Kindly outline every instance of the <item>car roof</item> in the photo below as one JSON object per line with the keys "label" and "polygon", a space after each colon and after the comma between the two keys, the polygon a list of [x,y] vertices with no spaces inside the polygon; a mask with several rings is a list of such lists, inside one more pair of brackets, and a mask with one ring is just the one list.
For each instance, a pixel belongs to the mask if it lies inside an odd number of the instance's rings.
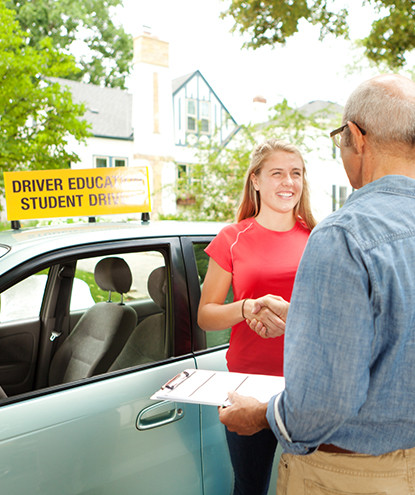
{"label": "car roof", "polygon": [[226,225],[225,223],[209,222],[152,221],[147,223],[135,222],[105,222],[54,225],[45,227],[26,228],[14,230],[0,231],[0,274],[29,259],[45,253],[69,247],[114,240],[145,238],[166,238],[174,236],[214,236]]}

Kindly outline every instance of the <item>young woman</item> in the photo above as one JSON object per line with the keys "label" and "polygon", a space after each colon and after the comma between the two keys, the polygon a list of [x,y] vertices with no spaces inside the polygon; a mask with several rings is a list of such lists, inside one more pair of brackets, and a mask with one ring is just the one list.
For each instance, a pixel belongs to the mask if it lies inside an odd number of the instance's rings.
{"label": "young woman", "polygon": [[[230,371],[283,376],[283,332],[277,318],[271,323],[269,318],[261,322],[262,315],[251,313],[256,299],[267,294],[273,294],[290,301],[295,275],[310,232],[316,223],[311,212],[303,158],[297,148],[290,144],[274,139],[269,139],[254,149],[246,177],[242,200],[238,210],[237,223],[226,226],[206,248],[210,260],[202,291],[198,315],[199,326],[207,331],[221,330],[232,327],[229,349],[227,353],[227,366]],[[250,437],[239,436],[226,430],[228,444],[235,475],[234,494],[267,494],[274,455],[277,443],[271,430],[264,430]],[[258,321],[265,330],[257,333],[247,325],[252,320]],[[234,302],[225,305],[225,299],[232,283]]]}

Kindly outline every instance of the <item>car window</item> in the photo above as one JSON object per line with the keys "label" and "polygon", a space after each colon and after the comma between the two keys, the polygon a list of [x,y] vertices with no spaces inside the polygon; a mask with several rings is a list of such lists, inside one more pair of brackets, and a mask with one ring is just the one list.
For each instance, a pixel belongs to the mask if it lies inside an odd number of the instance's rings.
{"label": "car window", "polygon": [[[194,247],[195,258],[198,272],[200,287],[202,289],[209,262],[209,257],[204,250],[207,247],[208,243],[195,243],[193,247]],[[220,331],[206,331],[206,343],[208,348],[214,347],[229,343],[231,329],[230,328]],[[233,301],[233,291],[231,286],[225,301],[225,304]]]}
{"label": "car window", "polygon": [[[34,318],[38,318],[44,294],[49,270],[47,269],[28,277],[0,294],[0,323]],[[72,311],[79,310],[91,306],[94,302],[88,284],[80,278],[74,278],[72,296],[70,307]]]}
{"label": "car window", "polygon": [[0,322],[5,322],[39,317],[40,309],[46,284],[48,270],[44,270],[23,280],[0,294]]}
{"label": "car window", "polygon": [[[58,385],[75,382],[79,383],[84,379],[124,369],[165,361],[177,353],[189,353],[190,344],[178,346],[177,333],[182,332],[182,327],[176,332],[173,315],[173,294],[168,252],[165,244],[160,250],[152,249],[130,252],[117,252],[93,257],[85,256],[75,259],[54,260],[50,267],[27,277],[0,294],[0,383],[9,397]],[[99,287],[94,275],[97,264],[101,264],[100,277],[108,277],[123,294],[123,301],[116,288],[110,292]],[[112,273],[107,262],[113,263],[114,258],[122,271]],[[125,277],[125,270],[131,271],[131,277]],[[132,279],[126,288],[124,278]]]}
{"label": "car window", "polygon": [[[108,319],[112,318],[111,310],[114,305],[124,309],[124,315],[120,316],[121,322],[113,344],[117,349],[109,359],[107,365],[94,369],[93,374],[100,374],[107,371],[113,371],[163,360],[171,356],[173,345],[168,339],[168,315],[169,311],[167,294],[160,284],[160,277],[166,277],[165,284],[167,288],[168,283],[165,259],[161,252],[151,250],[131,253],[118,253],[114,255],[80,259],[76,263],[75,279],[83,282],[89,288],[89,297],[83,297],[74,285],[71,297],[71,308],[75,306],[75,301],[83,300],[83,317],[71,328],[71,332],[79,333],[79,327],[93,310],[99,317],[102,312],[108,313]],[[115,258],[123,263],[131,273],[131,287],[122,294],[122,305],[120,292],[110,292],[100,287],[94,274],[101,264]],[[89,322],[85,330],[90,333]],[[114,274],[115,279],[122,275]],[[124,342],[121,347],[120,341]],[[71,309],[71,313],[76,312]]]}
{"label": "car window", "polygon": [[[131,289],[124,296],[124,301],[131,304],[135,301],[150,299],[151,297],[148,290],[148,279],[151,272],[158,267],[166,265],[163,256],[159,251],[145,251],[141,252],[117,254],[116,256],[125,260],[131,271],[132,275],[132,282]],[[101,290],[97,285],[94,279],[94,272],[96,265],[106,256],[82,259],[77,261],[75,276],[75,280],[79,280],[89,287],[90,296],[84,298],[84,294],[77,292],[75,285],[72,291],[71,302],[71,309],[86,309],[96,303],[108,300],[108,292]],[[112,293],[111,300],[115,302],[120,302],[121,298],[119,293]]]}

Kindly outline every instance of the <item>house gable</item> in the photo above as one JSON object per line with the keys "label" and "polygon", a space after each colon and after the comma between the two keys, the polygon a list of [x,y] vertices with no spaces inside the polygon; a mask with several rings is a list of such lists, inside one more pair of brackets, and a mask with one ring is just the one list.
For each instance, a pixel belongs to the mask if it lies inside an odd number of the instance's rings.
{"label": "house gable", "polygon": [[223,104],[199,70],[194,72],[173,80],[172,84],[173,94],[173,112],[175,145],[182,146],[194,146],[200,138],[204,137],[209,138],[216,137],[222,143],[226,142],[230,135],[234,132],[237,127],[237,123]]}

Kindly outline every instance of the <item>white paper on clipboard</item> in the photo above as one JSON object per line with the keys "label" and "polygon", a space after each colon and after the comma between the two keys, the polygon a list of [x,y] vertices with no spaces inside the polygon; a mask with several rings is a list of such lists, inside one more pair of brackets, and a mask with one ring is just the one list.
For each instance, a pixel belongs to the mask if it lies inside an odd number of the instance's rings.
{"label": "white paper on clipboard", "polygon": [[236,391],[241,395],[254,397],[261,402],[268,402],[269,399],[283,390],[285,386],[285,381],[283,377],[264,375],[250,374],[220,371],[187,369],[175,376],[165,384],[150,398],[154,400],[163,400],[193,403],[217,406],[229,404],[228,400],[228,392],[232,391]]}

